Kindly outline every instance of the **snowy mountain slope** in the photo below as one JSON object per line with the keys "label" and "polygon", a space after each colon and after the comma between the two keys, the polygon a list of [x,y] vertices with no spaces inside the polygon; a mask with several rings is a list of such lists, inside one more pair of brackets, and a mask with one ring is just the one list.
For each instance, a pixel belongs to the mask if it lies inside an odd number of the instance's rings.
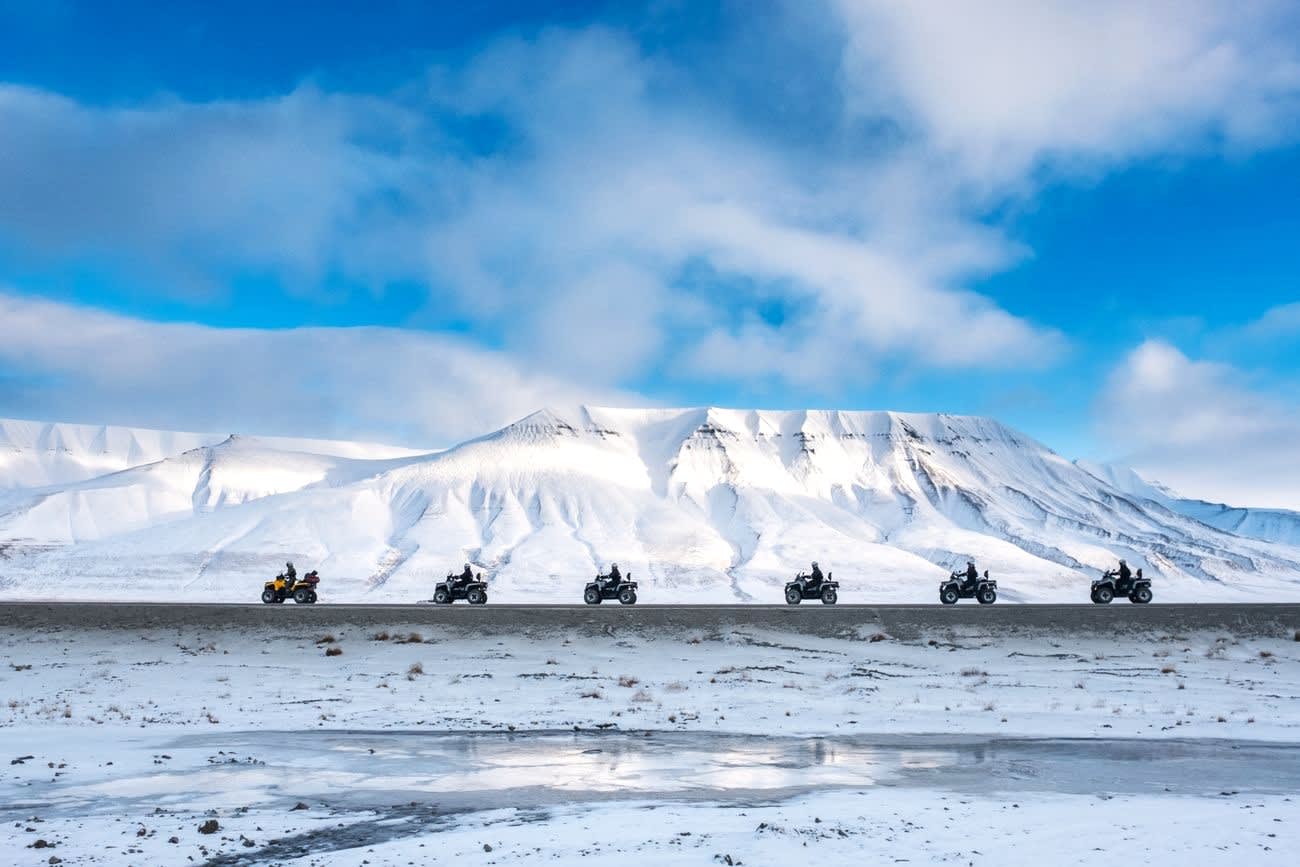
{"label": "snowy mountain slope", "polygon": [[[166,459],[192,450],[216,445],[228,439],[230,435],[158,431],[146,429],[0,419],[0,489],[33,488],[72,483]],[[420,454],[417,450],[381,445],[323,440],[259,437],[252,439],[270,449],[356,459],[386,459]]]}
{"label": "snowy mountain slope", "polygon": [[[442,453],[357,462],[300,454],[291,460],[234,441],[127,473],[43,492],[42,503],[11,508],[0,523],[0,593],[12,596],[166,597],[178,590],[208,598],[254,600],[261,581],[286,558],[321,568],[326,599],[406,600],[428,598],[433,580],[468,559],[489,574],[495,601],[573,601],[587,577],[614,560],[637,575],[645,601],[778,601],[781,581],[816,558],[844,582],[844,600],[931,602],[944,571],[971,556],[999,577],[1006,601],[1086,600],[1087,579],[1122,555],[1154,576],[1160,600],[1300,597],[1300,548],[1232,536],[1087,472],[1038,443],[987,418],[876,412],[755,412],[716,409],[644,410],[581,408],[563,412],[547,410]],[[202,452],[229,450],[233,470],[205,474]],[[116,512],[133,516],[123,523],[102,517]],[[88,529],[65,533],[63,521]]]}
{"label": "snowy mountain slope", "polygon": [[216,445],[196,447],[173,457],[67,485],[10,491],[0,502],[0,538],[21,539],[38,544],[67,544],[107,538],[129,531],[153,527],[164,522],[318,484],[343,484],[382,472],[409,459],[365,460],[278,448],[279,444],[311,445],[310,441],[272,440],[231,436]]}
{"label": "snowy mountain slope", "polygon": [[1182,497],[1165,487],[1148,481],[1132,469],[1116,465],[1078,461],[1078,465],[1093,475],[1136,497],[1152,500],[1178,513],[1226,532],[1245,537],[1300,547],[1300,512],[1278,509],[1246,508]]}

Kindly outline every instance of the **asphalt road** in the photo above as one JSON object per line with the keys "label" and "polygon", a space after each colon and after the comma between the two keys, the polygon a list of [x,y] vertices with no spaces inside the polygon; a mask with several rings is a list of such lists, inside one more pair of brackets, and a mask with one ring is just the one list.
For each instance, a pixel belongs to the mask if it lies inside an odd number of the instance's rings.
{"label": "asphalt road", "polygon": [[1216,630],[1236,636],[1292,636],[1300,627],[1300,604],[1210,604],[1012,605],[798,605],[519,605],[345,604],[301,605],[53,602],[1,602],[0,628],[56,629],[75,628],[139,629],[144,628],[326,628],[350,625],[390,629],[397,625],[482,633],[534,633],[565,628],[595,634],[614,634],[621,631],[718,633],[741,629],[767,629],[829,636],[864,637],[879,631],[904,641],[942,630],[974,629],[993,632],[1058,632],[1081,634],[1164,631]]}

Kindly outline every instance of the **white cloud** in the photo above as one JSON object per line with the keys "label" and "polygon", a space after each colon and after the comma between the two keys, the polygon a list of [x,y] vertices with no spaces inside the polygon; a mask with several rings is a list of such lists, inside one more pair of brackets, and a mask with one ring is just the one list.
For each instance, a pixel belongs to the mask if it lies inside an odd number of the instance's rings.
{"label": "white cloud", "polygon": [[528,369],[500,353],[482,350],[454,338],[405,329],[377,328],[222,329],[193,324],[148,322],[98,311],[0,293],[0,363],[13,372],[8,388],[0,379],[0,394],[7,412],[38,419],[122,424],[163,428],[364,439],[433,447],[449,445],[507,423],[544,406],[582,403],[645,403],[644,398],[605,389],[585,389]]}
{"label": "white cloud", "polygon": [[[920,365],[980,367],[1045,363],[1060,347],[1062,338],[961,289],[963,280],[1014,260],[1019,251],[996,234],[933,207],[937,195],[920,175],[902,187],[892,158],[825,163],[819,156],[784,151],[679,91],[680,73],[615,32],[595,28],[498,41],[460,67],[431,70],[424,92],[408,89],[382,98],[327,94],[307,85],[275,100],[195,104],[172,101],[134,108],[92,108],[40,91],[10,86],[0,91],[0,184],[14,192],[0,200],[0,228],[35,249],[65,254],[108,250],[131,261],[161,264],[169,278],[193,269],[213,286],[240,270],[268,270],[307,290],[333,271],[376,288],[397,278],[427,283],[430,319],[460,317],[533,366],[613,386],[659,368],[681,379],[749,379],[769,375],[835,392],[839,357],[852,356],[860,376],[870,376],[881,360],[904,351]],[[792,320],[768,327],[788,364],[744,354],[719,363],[714,348],[738,341],[759,304],[784,294],[797,301]],[[683,287],[681,273],[704,262],[721,277],[716,287]],[[956,331],[980,332],[983,352],[950,352],[947,337]],[[499,132],[500,141],[468,141],[454,131],[476,123]]]}
{"label": "white cloud", "polygon": [[[179,292],[220,287],[234,274],[272,272],[302,292],[320,291],[327,275],[374,292],[397,280],[419,283],[428,299],[415,321],[459,321],[469,334],[457,340],[404,331],[329,333],[376,362],[353,369],[334,361],[304,370],[291,402],[318,391],[348,395],[407,366],[386,367],[397,352],[475,360],[516,385],[507,394],[549,394],[566,381],[606,391],[665,375],[669,385],[739,381],[750,388],[794,385],[800,398],[834,399],[902,358],[913,368],[956,370],[1042,365],[1062,357],[1068,339],[968,289],[974,279],[1010,266],[1026,252],[985,219],[990,205],[1033,195],[1043,169],[1099,171],[1138,157],[1203,148],[1262,146],[1293,135],[1300,71],[1283,4],[998,2],[970,4],[829,1],[843,27],[843,93],[817,91],[840,139],[821,146],[760,133],[725,87],[705,87],[668,55],[648,55],[628,36],[597,27],[502,39],[395,92],[378,95],[327,93],[309,84],[265,100],[93,107],[28,87],[0,86],[0,236],[53,259],[105,254],[158,271]],[[100,373],[62,367],[55,352],[41,369],[117,394],[125,408],[172,395],[189,411],[199,371],[168,355],[177,384],[118,390]],[[238,358],[239,372],[261,381],[285,359],[251,350]],[[763,38],[730,48],[733,70],[762,57]],[[199,329],[198,344],[231,347],[238,333]],[[132,324],[173,346],[182,327]],[[281,425],[269,380],[259,413]],[[444,430],[435,419],[408,408],[418,431]],[[314,353],[313,331],[278,340]],[[352,403],[325,400],[346,427]],[[489,402],[481,413],[494,421],[506,411]],[[754,85],[747,99],[778,102]],[[379,409],[363,409],[365,425],[383,416]],[[138,383],[144,366],[118,372]]]}
{"label": "white cloud", "polygon": [[1265,506],[1300,509],[1300,407],[1255,388],[1243,372],[1225,364],[1191,359],[1167,342],[1148,340],[1131,353],[1113,371],[1097,405],[1102,438],[1122,453],[1118,458],[1186,496],[1221,501],[1240,506]]}
{"label": "white cloud", "polygon": [[1233,335],[1236,339],[1252,341],[1271,341],[1288,339],[1300,336],[1300,302],[1292,302],[1270,308],[1259,318],[1242,327]]}
{"label": "white cloud", "polygon": [[979,184],[1012,185],[1046,163],[1055,168],[1090,170],[1139,156],[1196,151],[1208,146],[1252,147],[1295,136],[1300,90],[1300,53],[1295,38],[1297,19],[1295,6],[1278,0],[1226,4],[1215,0],[1094,0],[989,0],[980,3],[896,2],[889,0],[833,0],[848,32],[844,79],[854,111],[890,115]]}
{"label": "white cloud", "polygon": [[[431,260],[444,283],[460,288],[470,309],[513,315],[528,310],[525,329],[544,322],[548,339],[597,347],[614,332],[634,337],[630,349],[645,360],[672,355],[677,374],[717,380],[771,376],[828,391],[853,379],[833,376],[851,356],[857,376],[870,376],[881,359],[904,352],[919,366],[984,367],[1044,364],[1060,353],[1062,338],[959,288],[964,278],[1005,264],[1019,252],[993,232],[936,213],[925,200],[934,193],[919,175],[901,189],[894,161],[865,158],[861,166],[810,165],[806,156],[785,154],[721,119],[660,96],[655,64],[614,33],[594,31],[502,43],[452,79],[439,81],[460,111],[497,111],[517,138],[516,146],[471,162],[457,180],[458,213],[429,229]],[[701,261],[716,272],[725,288],[703,296],[677,283],[682,268]],[[775,325],[753,322],[757,306],[775,295],[798,301],[793,318]],[[952,333],[978,333],[982,351],[953,348]],[[607,284],[608,305],[593,303],[592,287]],[[629,279],[607,281],[621,270]]]}
{"label": "white cloud", "polygon": [[388,100],[328,94],[309,86],[266,100],[193,103],[169,99],[131,107],[92,107],[34,88],[0,84],[0,233],[19,239],[28,251],[54,256],[90,254],[133,265],[135,274],[159,270],[172,293],[214,292],[241,269],[269,269],[303,288],[318,283],[330,267],[342,266],[365,273],[365,259],[384,258],[383,276],[401,273],[401,232],[389,199],[427,179],[427,167],[412,159],[391,139],[412,140],[420,129],[420,117]]}

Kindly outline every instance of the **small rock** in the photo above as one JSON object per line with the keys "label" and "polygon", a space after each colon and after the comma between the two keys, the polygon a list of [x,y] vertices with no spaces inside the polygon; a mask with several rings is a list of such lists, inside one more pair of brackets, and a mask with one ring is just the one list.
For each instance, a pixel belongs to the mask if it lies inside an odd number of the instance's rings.
{"label": "small rock", "polygon": [[198,828],[199,833],[204,834],[211,834],[215,833],[220,829],[220,825],[216,819],[209,819],[200,825]]}
{"label": "small rock", "polygon": [[303,802],[299,802],[290,810],[293,811],[305,810],[309,809],[309,806]]}
{"label": "small rock", "polygon": [[493,852],[493,847],[489,844],[484,843],[483,848],[484,852]]}
{"label": "small rock", "polygon": [[171,836],[173,837],[168,838],[168,843],[173,844],[178,844],[180,839],[176,836]]}
{"label": "small rock", "polygon": [[30,844],[29,848],[39,849],[50,848],[53,846],[44,839],[38,839],[31,844]]}

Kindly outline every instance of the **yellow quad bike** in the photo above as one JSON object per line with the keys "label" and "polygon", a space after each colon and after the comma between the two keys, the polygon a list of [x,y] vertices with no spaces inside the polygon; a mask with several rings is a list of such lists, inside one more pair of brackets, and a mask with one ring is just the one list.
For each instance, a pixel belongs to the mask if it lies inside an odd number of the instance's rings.
{"label": "yellow quad bike", "polygon": [[279,574],[273,581],[266,582],[261,597],[262,602],[268,604],[280,604],[291,598],[295,603],[304,604],[311,604],[317,601],[317,586],[320,580],[316,572],[312,571],[301,578],[294,581],[291,587],[289,579],[283,574]]}

